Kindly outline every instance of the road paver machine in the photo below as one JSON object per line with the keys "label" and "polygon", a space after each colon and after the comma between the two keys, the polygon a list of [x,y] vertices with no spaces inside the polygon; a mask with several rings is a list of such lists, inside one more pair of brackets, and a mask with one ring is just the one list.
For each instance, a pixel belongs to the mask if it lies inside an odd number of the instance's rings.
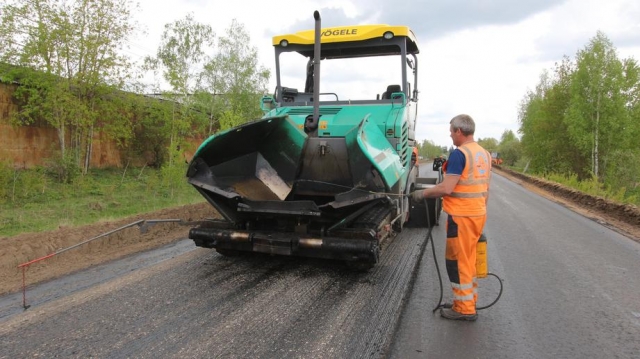
{"label": "road paver machine", "polygon": [[[223,217],[191,229],[189,236],[198,246],[215,249],[225,255],[252,252],[337,259],[370,267],[377,263],[384,243],[408,225],[423,226],[436,223],[440,211],[436,200],[429,201],[423,208],[410,202],[409,193],[421,184],[435,185],[439,178],[419,178],[414,151],[418,95],[418,46],[414,34],[407,26],[367,25],[321,28],[320,15],[315,12],[315,29],[274,37],[276,87],[273,95],[263,97],[260,105],[264,112],[262,118],[212,135],[200,145],[189,165],[187,179]],[[389,68],[369,68],[369,73],[362,78],[364,90],[373,92],[369,98],[345,98],[335,89],[321,90],[321,65],[348,60],[346,70],[363,73],[358,61],[376,57],[389,57]],[[284,74],[285,70],[298,71],[301,87],[285,86],[283,82],[296,80]],[[390,83],[380,83],[375,89],[367,84],[383,81],[393,73],[398,76]],[[341,76],[345,85],[358,79]],[[294,57],[299,67],[284,63]],[[339,74],[322,72],[325,79]]]}

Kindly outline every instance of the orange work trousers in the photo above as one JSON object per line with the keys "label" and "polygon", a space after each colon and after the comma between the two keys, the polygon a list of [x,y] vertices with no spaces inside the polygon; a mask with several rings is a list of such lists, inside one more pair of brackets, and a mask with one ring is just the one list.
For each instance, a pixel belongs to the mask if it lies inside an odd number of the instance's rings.
{"label": "orange work trousers", "polygon": [[463,314],[476,314],[477,290],[476,265],[476,246],[484,227],[486,220],[486,215],[481,216],[465,217],[448,215],[446,231],[447,232],[446,251],[445,257],[448,276],[450,280],[453,292],[453,310]]}

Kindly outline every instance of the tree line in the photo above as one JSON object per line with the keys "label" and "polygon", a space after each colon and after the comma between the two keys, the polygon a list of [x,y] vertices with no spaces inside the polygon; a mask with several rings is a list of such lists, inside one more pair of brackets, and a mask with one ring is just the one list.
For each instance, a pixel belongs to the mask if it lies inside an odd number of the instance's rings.
{"label": "tree line", "polygon": [[[503,161],[503,165],[514,166],[522,160],[522,152],[520,140],[512,130],[505,130],[501,136],[500,140],[491,137],[485,138],[478,138],[477,141],[483,148],[492,153],[496,153]],[[438,146],[431,140],[424,140],[418,144],[419,155],[429,159],[442,156],[447,158],[455,148],[453,145],[449,146]]]}
{"label": "tree line", "polygon": [[[125,54],[132,38],[144,32],[132,15],[139,9],[127,0],[81,0],[66,2],[51,0],[7,0],[0,8],[0,80],[19,84],[14,94],[20,109],[10,116],[14,125],[47,124],[56,129],[59,138],[58,159],[63,168],[77,166],[84,174],[89,170],[94,132],[100,131],[116,141],[125,154],[132,155],[151,152],[154,156],[153,165],[171,164],[176,158],[185,139],[194,136],[202,137],[221,129],[228,128],[260,116],[259,99],[266,91],[270,72],[258,63],[257,49],[251,46],[249,35],[242,24],[233,20],[225,33],[217,36],[209,25],[198,23],[192,15],[165,25],[160,44],[155,55],[146,57],[140,64]],[[165,85],[157,83],[150,89],[143,84],[142,76],[152,70]],[[151,91],[154,96],[140,96]]]}
{"label": "tree line", "polygon": [[[505,130],[499,140],[492,138],[480,138],[476,141],[490,152],[497,153],[505,165],[557,181],[587,192],[630,203],[638,203],[640,191],[640,145],[636,142],[640,135],[640,67],[634,58],[620,59],[613,44],[604,33],[599,32],[572,58],[565,56],[556,64],[552,71],[544,70],[534,90],[527,91],[519,106],[518,118],[520,139],[510,130]],[[454,149],[434,145],[432,141],[426,140],[419,144],[420,154],[428,158],[450,154]]]}
{"label": "tree line", "polygon": [[639,190],[640,166],[640,147],[637,142],[640,134],[640,69],[636,60],[632,58],[620,59],[614,46],[604,33],[598,32],[583,49],[579,50],[574,59],[565,56],[555,67],[552,72],[544,71],[535,89],[527,92],[520,105],[519,118],[522,152],[533,173],[559,175],[582,182],[592,182],[604,192],[615,192],[628,202],[634,202]]}
{"label": "tree line", "polygon": [[[100,131],[116,141],[127,156],[153,153],[152,166],[176,163],[185,138],[207,135],[261,116],[258,101],[266,89],[270,73],[258,62],[257,49],[250,45],[250,37],[242,24],[234,20],[223,34],[217,35],[209,25],[199,23],[190,15],[165,25],[157,52],[139,64],[124,54],[132,38],[143,31],[132,16],[138,9],[127,0],[81,0],[66,2],[51,0],[7,0],[0,7],[0,81],[20,83],[14,95],[20,109],[10,118],[15,125],[46,123],[57,130],[59,141],[58,155],[61,180],[69,180],[70,169],[77,168],[86,174],[90,164],[93,134]],[[637,195],[640,175],[640,147],[636,143],[640,130],[640,71],[635,58],[619,59],[613,43],[600,31],[573,59],[565,56],[551,72],[544,70],[535,89],[526,93],[519,107],[519,137],[507,129],[500,139],[481,138],[477,141],[489,151],[499,153],[506,165],[526,168],[530,172],[574,177],[579,181],[591,181],[606,190],[622,191],[626,199]],[[434,145],[432,141],[426,140],[419,144],[419,155],[428,158],[449,154],[453,149]],[[142,76],[151,70],[163,84],[157,83],[150,89],[142,84]],[[145,93],[153,92],[155,96],[140,96]]]}

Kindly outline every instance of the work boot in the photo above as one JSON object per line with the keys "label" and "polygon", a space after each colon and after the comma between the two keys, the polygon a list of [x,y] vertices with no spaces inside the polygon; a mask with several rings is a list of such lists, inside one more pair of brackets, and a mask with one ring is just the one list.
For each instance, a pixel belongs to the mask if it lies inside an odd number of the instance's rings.
{"label": "work boot", "polygon": [[453,308],[453,303],[451,302],[446,302],[439,305],[441,306],[438,308]]}
{"label": "work boot", "polygon": [[456,320],[475,321],[477,318],[477,313],[471,314],[464,314],[457,312],[450,308],[441,308],[440,313],[443,318],[452,320]]}

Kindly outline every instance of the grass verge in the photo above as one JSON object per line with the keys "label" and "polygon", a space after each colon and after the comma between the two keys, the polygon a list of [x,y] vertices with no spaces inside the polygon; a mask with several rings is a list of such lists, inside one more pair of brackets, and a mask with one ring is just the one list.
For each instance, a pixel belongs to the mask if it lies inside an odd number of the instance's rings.
{"label": "grass verge", "polygon": [[0,184],[5,186],[5,190],[0,198],[0,237],[11,236],[25,232],[38,232],[56,229],[62,226],[76,226],[106,220],[111,220],[170,207],[202,202],[203,198],[193,187],[186,182],[186,167],[174,166],[173,168],[153,169],[148,168],[104,169],[91,170],[89,174],[75,178],[72,183],[64,184],[54,180],[41,169],[15,170]]}
{"label": "grass verge", "polygon": [[[616,202],[624,204],[630,204],[640,206],[640,187],[637,183],[633,188],[619,187],[615,188],[602,182],[595,178],[591,178],[586,180],[579,180],[575,174],[571,174],[547,173],[543,174],[535,173],[526,173],[527,175],[545,179],[593,196],[601,197]],[[511,166],[501,166],[517,172],[525,174],[523,167]]]}

